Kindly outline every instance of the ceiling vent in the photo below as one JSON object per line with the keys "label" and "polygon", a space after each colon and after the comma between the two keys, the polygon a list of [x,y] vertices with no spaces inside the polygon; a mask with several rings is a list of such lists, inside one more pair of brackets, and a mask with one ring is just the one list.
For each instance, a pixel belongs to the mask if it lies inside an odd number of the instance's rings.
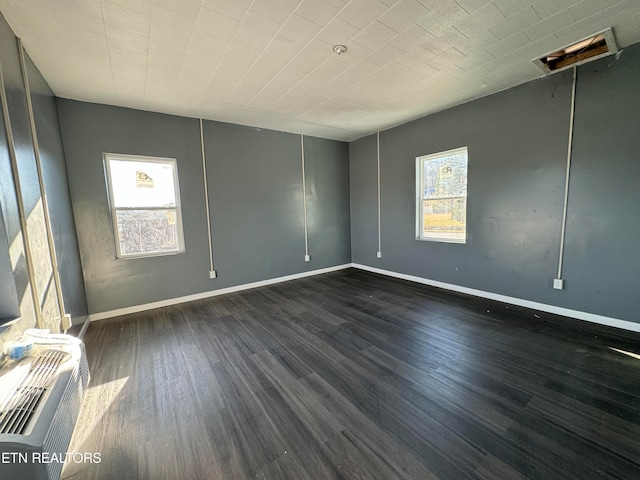
{"label": "ceiling vent", "polygon": [[619,52],[611,28],[609,28],[564,47],[556,51],[547,54],[537,59],[533,60],[533,63],[543,70],[546,74],[553,73],[600,58]]}

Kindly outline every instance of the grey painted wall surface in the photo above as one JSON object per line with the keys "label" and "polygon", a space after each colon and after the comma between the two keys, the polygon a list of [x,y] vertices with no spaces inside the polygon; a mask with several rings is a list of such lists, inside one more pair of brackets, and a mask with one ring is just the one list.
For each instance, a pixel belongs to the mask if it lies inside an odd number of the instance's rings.
{"label": "grey painted wall surface", "polygon": [[302,185],[300,140],[294,135],[285,133],[221,123],[206,122],[205,144],[207,153],[209,189],[215,262],[221,280],[228,276],[233,285],[282,276],[305,270],[304,255]]}
{"label": "grey painted wall surface", "polygon": [[[12,265],[9,251],[9,247],[20,233],[20,227],[15,188],[13,182],[11,170],[10,155],[4,116],[0,113],[0,206],[1,210],[0,241],[0,319],[10,319],[20,316],[19,300],[23,295],[28,282],[26,266],[26,262],[23,255],[21,261],[17,262],[15,273]],[[9,67],[4,65],[3,59],[9,57],[11,45],[15,45],[12,33],[2,16],[0,16],[0,60],[4,75],[9,74]],[[18,296],[17,286],[20,290],[20,296]]]}
{"label": "grey painted wall surface", "polygon": [[349,143],[350,170],[351,220],[352,254],[352,262],[367,265],[379,265],[376,255],[378,248],[377,168],[377,159],[376,136],[372,135]]}
{"label": "grey painted wall surface", "polygon": [[[640,256],[635,253],[639,228],[637,209],[640,202],[637,186],[639,115],[637,86],[640,81],[640,47],[627,48],[618,61],[613,57],[579,68],[575,138],[568,213],[568,227],[564,266],[565,291],[552,290],[552,280],[556,275],[560,243],[571,91],[571,72],[564,72],[505,91],[418,120],[381,133],[382,259],[375,259],[376,218],[375,135],[360,139],[350,145],[352,229],[352,253],[354,262],[447,283],[631,321],[639,321],[637,295]],[[466,245],[419,241],[415,239],[415,157],[463,146],[469,146],[468,207],[468,240]]]}
{"label": "grey painted wall surface", "polygon": [[578,71],[576,107],[575,136],[571,177],[564,274],[567,284],[564,301],[568,304],[583,306],[584,310],[640,322],[640,256],[638,250],[640,228],[640,44],[625,48],[618,61],[607,59],[582,66]]}
{"label": "grey painted wall surface", "polygon": [[[3,217],[6,236],[9,246],[15,242],[18,258],[15,264],[15,268],[11,274],[15,283],[16,294],[19,304],[24,298],[23,311],[19,313],[24,316],[22,323],[27,328],[35,325],[35,319],[32,300],[29,291],[29,278],[26,260],[20,239],[21,229],[16,190],[13,179],[8,139],[6,133],[6,124],[3,116],[0,120],[1,130],[0,135],[0,204],[3,210]],[[19,102],[22,89],[22,80],[17,53],[17,45],[15,36],[3,17],[0,15],[0,62],[8,105]],[[12,335],[19,335],[22,326],[16,326]],[[12,123],[13,129],[20,129],[20,124]],[[2,276],[8,280],[8,271]],[[11,289],[10,284],[3,289]],[[29,126],[22,125],[23,129]],[[31,206],[35,203],[32,199]],[[22,148],[26,148],[23,143]]]}
{"label": "grey painted wall surface", "polygon": [[[304,263],[301,153],[299,136],[291,134],[208,121],[204,125],[215,267],[220,278],[209,280],[209,263],[202,163],[198,120],[60,99],[61,119],[68,166],[71,194],[77,228],[90,313],[104,312],[302,272],[349,262],[348,197],[348,161],[346,144],[325,140],[313,139],[308,147],[310,169],[308,182],[317,184],[320,195],[308,195],[310,213],[339,229],[316,232],[310,236],[310,245],[314,245],[311,262]],[[177,159],[182,205],[186,250],[184,254],[147,258],[116,260],[102,159],[103,152],[170,157]],[[326,207],[321,201],[328,197],[336,199]],[[327,178],[335,174],[339,179]]]}
{"label": "grey painted wall surface", "polygon": [[[9,250],[9,245],[6,232],[2,210],[0,208],[0,304],[0,326],[6,321],[12,320],[20,316],[20,311],[18,297],[13,272]],[[5,147],[0,144],[0,148]]]}
{"label": "grey painted wall surface", "polygon": [[[10,274],[13,278],[21,320],[0,332],[0,343],[19,337],[24,329],[36,326],[36,318],[30,288],[29,276],[25,254],[22,244],[20,219],[17,200],[17,192],[13,180],[8,139],[6,135],[6,124],[3,116],[0,120],[0,197],[0,203],[3,213],[3,224],[9,245],[14,245],[15,266],[12,272],[4,272],[3,277],[8,280]],[[22,79],[17,51],[17,42],[12,30],[0,14],[0,65],[2,69],[4,86],[7,97],[7,108],[12,112],[24,108],[24,96]],[[28,127],[23,116],[16,114],[16,121],[11,123],[16,135],[16,147],[23,151],[29,148],[30,138]],[[7,308],[12,310],[14,301],[9,296]],[[3,290],[12,291],[11,285],[4,285]],[[31,198],[30,203],[32,209],[35,204],[35,199]],[[26,131],[19,131],[26,128]]]}
{"label": "grey painted wall surface", "polygon": [[[3,84],[7,97],[7,107],[22,189],[18,189],[12,170],[9,143],[4,115],[0,120],[0,205],[2,209],[0,225],[0,300],[2,304],[0,317],[21,315],[20,321],[3,330],[0,335],[0,343],[20,336],[23,330],[36,325],[36,318],[26,254],[23,243],[24,233],[21,227],[18,198],[22,198],[24,202],[38,296],[42,309],[44,326],[58,332],[60,315],[54,283],[52,266],[49,252],[35,158],[35,153],[28,112],[26,92],[20,63],[18,43],[10,27],[0,14],[0,62],[3,74]],[[71,206],[69,201],[61,139],[54,98],[45,81],[27,57],[28,68],[34,90],[34,105],[37,128],[42,135],[41,145],[43,173],[47,191],[53,200],[50,204],[54,233],[59,239],[58,254],[65,264],[78,264],[79,254],[72,240],[75,235],[73,225],[63,220],[71,218]],[[70,275],[63,276],[68,282],[64,284],[65,294],[74,308],[70,312],[79,316],[86,315],[86,310],[82,280],[77,269],[73,280]],[[7,245],[11,246],[9,254]]]}
{"label": "grey painted wall surface", "polygon": [[61,283],[66,312],[71,314],[74,326],[86,320],[88,312],[75,226],[69,192],[65,159],[55,96],[39,71],[27,55],[26,64],[33,109],[45,190],[49,208],[49,212]]}
{"label": "grey painted wall surface", "polygon": [[304,142],[305,156],[305,168],[307,203],[308,239],[311,261],[310,268],[322,268],[351,262],[349,175],[349,149],[346,143],[305,136]]}
{"label": "grey painted wall surface", "polygon": [[[198,125],[196,120],[138,111],[65,100],[60,100],[59,105],[71,196],[78,235],[89,313],[100,312],[195,293],[209,276],[206,257],[206,219],[199,207],[204,201],[201,172]],[[186,250],[185,254],[146,258],[115,260],[115,249],[102,156],[104,152],[176,158],[182,199],[183,222]]]}

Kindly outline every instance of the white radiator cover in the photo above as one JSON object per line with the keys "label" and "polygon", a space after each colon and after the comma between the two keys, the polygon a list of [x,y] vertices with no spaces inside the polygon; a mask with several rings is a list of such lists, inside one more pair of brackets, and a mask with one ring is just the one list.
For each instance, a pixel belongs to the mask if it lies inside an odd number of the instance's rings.
{"label": "white radiator cover", "polygon": [[[69,358],[59,366],[45,393],[40,400],[36,409],[23,434],[0,434],[0,479],[33,480],[59,480],[63,465],[62,461],[43,461],[44,457],[54,455],[64,460],[80,410],[84,393],[89,383],[89,370],[84,345],[79,344],[47,345],[46,349],[59,349],[69,353]],[[6,385],[16,381],[24,372],[28,372],[32,358],[22,361],[14,367],[15,371],[5,374],[0,380]],[[0,409],[8,399],[0,395]]]}

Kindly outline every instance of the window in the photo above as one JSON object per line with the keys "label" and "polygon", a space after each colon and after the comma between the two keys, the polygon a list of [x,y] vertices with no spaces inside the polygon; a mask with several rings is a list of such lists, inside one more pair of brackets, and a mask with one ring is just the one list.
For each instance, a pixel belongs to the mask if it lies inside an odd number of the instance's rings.
{"label": "window", "polygon": [[416,158],[417,196],[417,216],[416,221],[417,239],[457,243],[466,243],[466,208],[467,186],[467,167],[468,151],[466,146],[462,148]]}
{"label": "window", "polygon": [[110,204],[116,246],[117,258],[140,257],[180,253],[184,251],[184,246],[176,159],[110,154],[104,154]]}

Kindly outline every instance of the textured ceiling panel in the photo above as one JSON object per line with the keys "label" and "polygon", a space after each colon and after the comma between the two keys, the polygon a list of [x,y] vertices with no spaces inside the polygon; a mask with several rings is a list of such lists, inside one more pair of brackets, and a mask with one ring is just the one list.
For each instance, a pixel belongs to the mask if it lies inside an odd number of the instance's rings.
{"label": "textured ceiling panel", "polygon": [[[344,140],[350,140],[541,76],[531,60],[610,26],[621,48],[640,41],[640,0],[157,0],[0,0],[0,9],[57,95],[70,98],[224,121]],[[345,44],[349,50],[340,56],[332,52],[334,44]]]}

